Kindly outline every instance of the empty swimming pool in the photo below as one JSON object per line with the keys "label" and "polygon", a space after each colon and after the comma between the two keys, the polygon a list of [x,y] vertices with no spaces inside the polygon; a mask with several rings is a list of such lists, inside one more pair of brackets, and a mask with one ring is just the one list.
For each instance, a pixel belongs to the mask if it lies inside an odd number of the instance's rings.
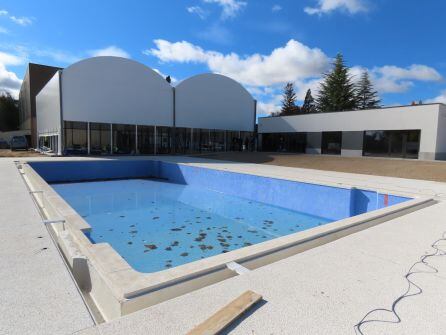
{"label": "empty swimming pool", "polygon": [[335,240],[431,204],[433,200],[429,198],[410,198],[381,191],[362,189],[339,184],[323,185],[314,180],[308,182],[272,177],[231,171],[231,167],[216,169],[205,166],[147,159],[117,159],[35,161],[24,164],[21,168],[38,204],[48,221],[48,225],[80,286],[92,297],[105,319],[110,320],[174,297],[237,275],[241,265],[245,272]]}
{"label": "empty swimming pool", "polygon": [[332,220],[226,194],[202,188],[156,180],[146,180],[139,179],[98,182],[58,184],[52,186],[93,228],[87,235],[93,243],[108,242],[136,270],[142,272],[154,272],[211,256],[259,243],[285,235],[315,227],[332,221]]}

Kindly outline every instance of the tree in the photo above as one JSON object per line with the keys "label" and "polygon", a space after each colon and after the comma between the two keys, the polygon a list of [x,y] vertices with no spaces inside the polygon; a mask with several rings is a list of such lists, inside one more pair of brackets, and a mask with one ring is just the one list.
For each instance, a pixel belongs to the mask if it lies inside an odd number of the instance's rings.
{"label": "tree", "polygon": [[169,74],[165,79],[170,85],[171,82],[171,78]]}
{"label": "tree", "polygon": [[311,92],[311,89],[308,89],[305,97],[304,102],[301,108],[301,112],[305,114],[306,113],[313,113],[316,111],[316,107],[314,99]]}
{"label": "tree", "polygon": [[339,53],[336,57],[333,65],[333,69],[330,73],[324,74],[324,80],[321,84],[319,93],[316,102],[318,112],[325,112],[349,110],[357,109],[356,92],[355,86],[349,74],[349,70],[344,61],[342,54]]}
{"label": "tree", "polygon": [[357,91],[356,98],[358,106],[357,107],[362,110],[366,109],[379,108],[380,106],[380,100],[377,91],[375,91],[369,77],[368,71],[364,71],[361,75],[360,80],[357,85]]}
{"label": "tree", "polygon": [[293,83],[287,83],[284,89],[283,97],[282,102],[282,106],[280,115],[282,116],[298,114],[299,112],[299,107],[295,105],[296,98],[296,94],[294,90],[294,87]]}
{"label": "tree", "polygon": [[9,92],[0,92],[0,131],[4,131],[17,130],[19,126],[19,114],[18,101],[13,98]]}

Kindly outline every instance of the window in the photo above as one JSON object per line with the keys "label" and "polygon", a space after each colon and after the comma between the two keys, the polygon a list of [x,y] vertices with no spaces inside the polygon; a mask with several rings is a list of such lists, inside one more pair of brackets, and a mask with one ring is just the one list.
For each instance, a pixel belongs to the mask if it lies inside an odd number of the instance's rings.
{"label": "window", "polygon": [[384,131],[377,130],[373,131],[365,131],[364,136],[363,155],[366,156],[390,157],[413,158],[418,158],[420,139],[420,130],[400,130]]}
{"label": "window", "polygon": [[138,126],[138,153],[141,154],[154,154],[155,146],[155,127],[153,126]]}
{"label": "window", "polygon": [[263,133],[262,136],[262,151],[285,152],[301,153],[305,153],[306,147],[306,133]]}
{"label": "window", "polygon": [[223,130],[212,130],[210,133],[210,137],[212,149],[212,151],[216,151],[218,152],[225,151],[225,131]]}
{"label": "window", "polygon": [[111,151],[110,124],[102,123],[90,123],[90,155],[107,155],[111,153]]}
{"label": "window", "polygon": [[184,154],[185,153],[189,153],[193,151],[192,146],[192,129],[190,128],[176,128],[175,131],[175,152]]}
{"label": "window", "polygon": [[171,140],[172,129],[169,127],[156,127],[156,154],[169,154],[171,151],[171,146],[172,138]]}
{"label": "window", "polygon": [[226,134],[226,150],[229,151],[241,151],[242,147],[242,142],[240,136],[240,132],[238,131],[227,131]]}
{"label": "window", "polygon": [[80,122],[64,121],[64,153],[70,155],[85,155],[88,153],[87,132],[87,122]]}
{"label": "window", "polygon": [[321,153],[324,154],[339,155],[341,154],[342,140],[342,132],[323,132],[322,135],[322,140]]}
{"label": "window", "polygon": [[113,124],[113,153],[118,154],[127,155],[136,153],[136,127],[137,126],[133,125]]}

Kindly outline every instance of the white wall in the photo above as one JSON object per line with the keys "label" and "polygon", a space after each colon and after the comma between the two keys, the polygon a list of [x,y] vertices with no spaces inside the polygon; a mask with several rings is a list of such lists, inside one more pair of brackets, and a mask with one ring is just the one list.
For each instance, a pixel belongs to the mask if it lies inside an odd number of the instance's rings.
{"label": "white wall", "polygon": [[[311,132],[334,131],[353,131],[376,130],[388,130],[421,129],[420,150],[420,157],[430,158],[429,155],[435,153],[437,149],[437,136],[438,116],[441,104],[433,104],[431,105],[424,105],[377,109],[373,110],[327,113],[292,116],[281,117],[259,118],[259,133],[292,132]],[[446,141],[442,140],[443,145],[444,152],[446,152]]]}
{"label": "white wall", "polygon": [[437,142],[436,145],[436,159],[446,159],[446,106],[444,105],[440,105],[440,111],[438,117]]}
{"label": "white wall", "polygon": [[175,89],[175,93],[176,127],[183,127],[247,131],[254,131],[254,122],[255,102],[250,93],[237,82],[227,77],[216,74],[202,74],[187,79],[180,83]]}
{"label": "white wall", "polygon": [[36,97],[36,110],[37,130],[37,134],[56,134],[60,132],[61,122],[60,95],[60,78],[58,71],[38,94]]}
{"label": "white wall", "polygon": [[173,126],[173,89],[159,74],[142,64],[131,60],[117,57],[94,57],[76,63],[63,70],[62,76],[63,114],[63,119],[69,121],[95,122],[148,125]]}

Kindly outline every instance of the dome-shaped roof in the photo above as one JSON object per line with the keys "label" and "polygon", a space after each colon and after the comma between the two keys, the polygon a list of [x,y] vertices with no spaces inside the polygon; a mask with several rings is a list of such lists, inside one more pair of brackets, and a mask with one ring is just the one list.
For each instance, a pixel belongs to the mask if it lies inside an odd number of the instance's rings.
{"label": "dome-shaped roof", "polygon": [[175,96],[176,126],[183,127],[214,129],[236,130],[253,131],[255,120],[255,102],[252,96],[241,84],[234,80],[223,75],[210,73],[193,76],[187,79],[178,84],[175,89]]}
{"label": "dome-shaped roof", "polygon": [[120,57],[106,56],[100,56],[82,60],[64,69],[62,73],[62,85],[63,97],[62,101],[64,120],[80,121],[135,124],[148,125],[160,125],[171,126],[173,122],[173,89],[162,76],[152,69],[136,61]]}

